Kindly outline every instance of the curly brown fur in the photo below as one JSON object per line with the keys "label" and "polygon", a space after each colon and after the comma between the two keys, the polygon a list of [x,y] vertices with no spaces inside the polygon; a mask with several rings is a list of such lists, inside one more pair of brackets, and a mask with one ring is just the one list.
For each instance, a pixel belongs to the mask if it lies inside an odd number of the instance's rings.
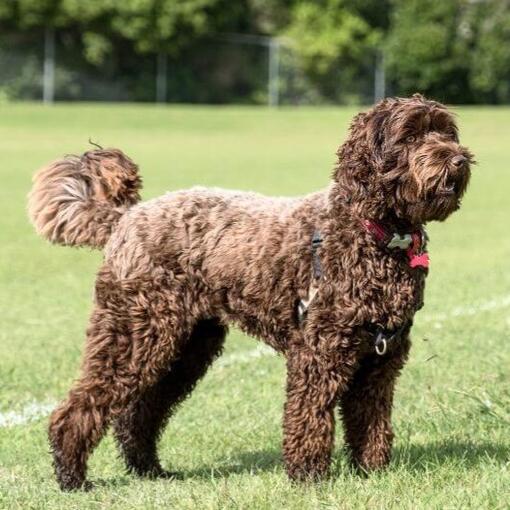
{"label": "curly brown fur", "polygon": [[[408,232],[432,220],[443,220],[458,208],[469,179],[470,153],[458,144],[456,122],[444,105],[415,96],[385,100],[354,119],[347,141],[342,145],[331,185],[326,190],[301,198],[269,198],[257,194],[198,188],[171,193],[137,205],[139,182],[134,164],[119,151],[93,151],[52,164],[37,175],[30,201],[31,215],[38,231],[55,243],[105,245],[105,259],[96,281],[95,303],[88,332],[82,374],[65,401],[52,415],[49,433],[58,481],[64,490],[84,487],[87,458],[113,420],[120,447],[130,470],[144,476],[165,475],[156,453],[156,442],[171,412],[189,393],[221,350],[227,324],[234,323],[287,357],[287,398],[284,415],[284,459],[290,478],[315,480],[328,474],[334,435],[334,409],[340,407],[352,459],[365,470],[383,467],[389,461],[392,441],[391,414],[394,386],[410,347],[409,332],[414,314],[422,306],[426,269],[410,267],[404,251],[384,249],[362,225],[368,219],[383,222],[396,231]],[[312,276],[311,237],[317,228],[325,238],[318,252],[323,269],[318,292],[303,323],[296,321],[296,301],[306,296]],[[384,357],[374,354],[374,326],[390,330],[406,327],[399,341],[392,343]]]}
{"label": "curly brown fur", "polygon": [[178,358],[169,366],[168,371],[156,384],[150,387],[121,414],[114,424],[115,435],[129,470],[139,476],[152,477],[167,477],[175,475],[163,469],[157,456],[157,442],[164,427],[175,407],[190,394],[197,382],[206,372],[210,365],[221,353],[227,329],[216,320],[211,319],[198,322]]}
{"label": "curly brown fur", "polygon": [[139,191],[141,180],[137,174],[138,168],[130,159],[117,149],[104,150],[100,149],[84,153],[81,157],[71,155],[56,161],[36,173],[33,180],[33,186],[29,196],[29,216],[39,234],[54,243],[77,246],[86,245],[101,248],[106,244],[117,222],[126,210],[140,200]]}

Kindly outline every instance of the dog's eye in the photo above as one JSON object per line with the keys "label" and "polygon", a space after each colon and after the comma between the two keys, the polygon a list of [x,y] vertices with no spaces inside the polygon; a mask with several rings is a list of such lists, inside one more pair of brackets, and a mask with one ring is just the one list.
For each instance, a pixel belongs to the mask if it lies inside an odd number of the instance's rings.
{"label": "dog's eye", "polygon": [[412,143],[416,141],[416,137],[413,135],[411,135],[406,137],[406,143]]}

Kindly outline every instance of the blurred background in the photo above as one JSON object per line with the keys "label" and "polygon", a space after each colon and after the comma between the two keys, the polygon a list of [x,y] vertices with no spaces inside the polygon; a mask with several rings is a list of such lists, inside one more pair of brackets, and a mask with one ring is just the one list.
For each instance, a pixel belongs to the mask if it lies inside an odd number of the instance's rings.
{"label": "blurred background", "polygon": [[0,100],[95,101],[266,104],[367,104],[386,95],[407,95],[418,90],[443,102],[467,104],[498,104],[510,102],[510,0],[112,0],[0,0]]}

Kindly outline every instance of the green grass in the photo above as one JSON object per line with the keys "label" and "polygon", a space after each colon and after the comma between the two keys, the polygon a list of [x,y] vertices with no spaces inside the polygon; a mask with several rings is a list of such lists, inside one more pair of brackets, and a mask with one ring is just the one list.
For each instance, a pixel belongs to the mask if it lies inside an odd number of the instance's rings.
{"label": "green grass", "polygon": [[[164,464],[184,474],[180,481],[140,481],[125,474],[111,437],[102,442],[90,461],[89,477],[98,484],[92,493],[61,494],[53,478],[46,438],[46,417],[23,425],[0,427],[0,508],[120,508],[453,508],[510,508],[510,236],[508,232],[510,175],[508,168],[510,108],[458,108],[463,142],[471,147],[479,162],[462,210],[444,224],[430,225],[431,270],[426,295],[426,306],[417,319],[411,358],[399,383],[394,412],[396,439],[394,460],[388,470],[363,479],[349,469],[338,427],[333,479],[317,485],[295,485],[288,482],[280,459],[281,418],[284,390],[284,363],[278,357],[264,356],[213,368],[168,426],[160,445]],[[40,105],[0,105],[0,413],[19,412],[30,402],[51,402],[64,396],[78,370],[95,272],[100,259],[100,253],[51,246],[36,237],[26,218],[25,201],[34,169],[63,153],[84,151],[89,137],[104,145],[121,147],[142,166],[145,199],[169,190],[198,184],[257,190],[271,194],[300,194],[325,186],[353,110],[331,108],[281,109],[182,107],[63,105],[47,108]],[[234,331],[229,338],[225,356],[241,355],[257,347],[254,341]]]}

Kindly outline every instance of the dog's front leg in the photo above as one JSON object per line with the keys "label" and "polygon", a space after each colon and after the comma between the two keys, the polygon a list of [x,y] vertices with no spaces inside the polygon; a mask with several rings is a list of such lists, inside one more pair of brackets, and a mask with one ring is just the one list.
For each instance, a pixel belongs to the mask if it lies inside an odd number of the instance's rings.
{"label": "dog's front leg", "polygon": [[284,458],[289,478],[297,480],[317,480],[327,475],[329,468],[334,438],[334,409],[336,401],[344,383],[340,373],[329,369],[317,360],[311,352],[303,348],[289,353],[287,360],[287,399],[284,412]]}
{"label": "dog's front leg", "polygon": [[394,351],[381,357],[375,354],[363,360],[348,387],[339,399],[345,432],[345,440],[351,452],[352,459],[356,465],[367,471],[381,468],[387,465],[390,460],[393,437],[391,417],[394,389],[397,377],[406,360],[410,345],[409,337],[403,336]]}

